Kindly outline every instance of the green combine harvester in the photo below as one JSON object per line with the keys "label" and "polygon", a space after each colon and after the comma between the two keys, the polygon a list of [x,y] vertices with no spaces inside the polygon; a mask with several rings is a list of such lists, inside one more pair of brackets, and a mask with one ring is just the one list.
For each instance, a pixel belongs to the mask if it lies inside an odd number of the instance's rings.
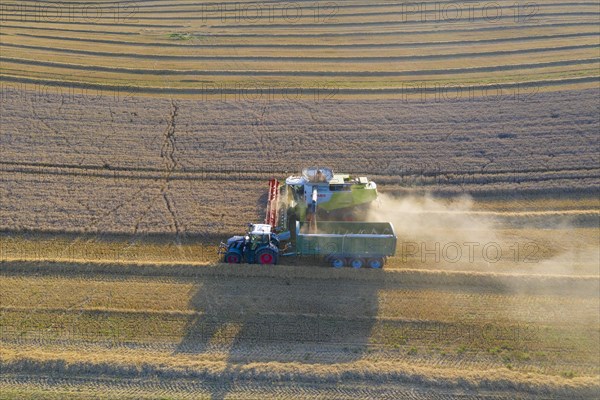
{"label": "green combine harvester", "polygon": [[330,168],[305,168],[300,176],[291,176],[286,179],[284,186],[274,179],[269,182],[269,196],[266,223],[276,226],[286,227],[292,232],[296,221],[305,222],[312,222],[317,219],[321,221],[351,221],[364,219],[367,210],[371,203],[377,199],[377,185],[365,177],[353,177],[347,174],[334,174]]}
{"label": "green combine harvester", "polygon": [[270,179],[266,216],[263,224],[250,224],[246,236],[233,236],[225,243],[221,243],[219,251],[226,263],[247,263],[276,264],[281,256],[321,256],[334,267],[339,268],[347,265],[357,269],[366,266],[373,268],[382,268],[387,258],[395,253],[397,239],[392,224],[387,222],[362,222],[371,203],[377,199],[377,185],[365,177],[354,178],[346,174],[334,174],[331,169],[315,167],[303,169],[301,176],[289,176],[283,185],[276,179]]}

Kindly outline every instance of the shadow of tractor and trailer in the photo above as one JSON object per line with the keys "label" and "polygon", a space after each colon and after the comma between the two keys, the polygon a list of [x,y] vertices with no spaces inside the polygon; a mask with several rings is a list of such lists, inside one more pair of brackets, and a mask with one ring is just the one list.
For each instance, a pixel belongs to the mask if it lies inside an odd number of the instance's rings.
{"label": "shadow of tractor and trailer", "polygon": [[[237,366],[254,363],[284,362],[295,362],[317,364],[330,364],[350,362],[361,359],[368,350],[372,330],[376,322],[379,308],[378,301],[379,281],[356,281],[345,279],[328,279],[285,277],[210,277],[198,277],[188,305],[196,313],[188,319],[183,336],[176,349],[176,353],[203,355],[215,360],[225,360],[225,373],[205,379],[202,383],[210,394],[210,399],[223,399],[237,391],[235,371]],[[279,268],[270,264],[264,268]]]}
{"label": "shadow of tractor and trailer", "polygon": [[[335,363],[352,361],[361,358],[370,343],[371,332],[378,317],[380,281],[358,281],[346,279],[325,279],[298,277],[274,277],[213,276],[200,278],[188,303],[194,314],[188,320],[181,340],[177,347],[177,353],[216,353],[228,352],[228,361],[243,362],[296,361],[311,358],[310,351],[318,353],[318,358],[310,361],[322,363]],[[265,266],[265,268],[277,268],[277,266]]]}

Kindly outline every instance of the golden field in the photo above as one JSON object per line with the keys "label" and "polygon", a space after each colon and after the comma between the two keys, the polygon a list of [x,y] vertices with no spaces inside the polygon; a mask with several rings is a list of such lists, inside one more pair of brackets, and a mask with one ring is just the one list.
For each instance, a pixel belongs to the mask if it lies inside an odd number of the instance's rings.
{"label": "golden field", "polygon": [[[333,2],[165,1],[26,1],[0,3],[0,398],[15,399],[478,399],[594,399],[600,391],[599,204],[598,3],[581,1],[465,3],[346,0]],[[393,222],[398,236],[398,250],[383,270],[331,269],[315,258],[285,258],[278,266],[222,265],[216,253],[218,243],[264,217],[268,178],[282,179],[312,164],[372,178],[378,185],[381,200],[369,212],[369,219]]]}

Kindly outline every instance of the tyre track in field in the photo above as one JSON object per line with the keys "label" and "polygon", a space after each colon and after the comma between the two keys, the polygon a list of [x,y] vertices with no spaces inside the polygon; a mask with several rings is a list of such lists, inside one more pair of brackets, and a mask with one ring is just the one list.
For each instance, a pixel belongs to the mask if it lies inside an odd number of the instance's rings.
{"label": "tyre track in field", "polygon": [[[532,395],[520,393],[516,398],[514,392],[503,392],[483,391],[479,393],[467,394],[460,390],[429,389],[425,390],[419,386],[384,384],[366,386],[358,383],[353,386],[351,381],[340,384],[317,383],[307,384],[299,382],[283,384],[275,382],[268,384],[246,381],[238,381],[232,383],[191,380],[164,379],[158,380],[138,379],[128,380],[106,377],[102,378],[45,376],[41,374],[4,374],[0,379],[0,386],[19,389],[31,387],[40,388],[50,393],[64,391],[90,393],[103,393],[120,396],[134,396],[141,400],[149,395],[180,399],[197,399],[201,396],[208,396],[215,394],[222,396],[225,391],[230,399],[263,400],[267,398],[282,399],[300,398],[305,399],[318,399],[347,400],[359,398],[364,399],[399,400],[490,400],[526,400],[530,399],[551,400],[559,399],[560,394]],[[575,394],[568,397],[574,400],[585,399]],[[216,399],[224,397],[210,397]]]}
{"label": "tyre track in field", "polygon": [[[69,150],[74,152],[81,157],[80,164],[84,162],[87,157],[79,151],[78,147],[73,144],[69,139],[67,135],[61,134],[57,129],[53,127],[43,118],[38,114],[34,106],[33,99],[29,99],[28,104],[32,116],[45,128],[44,130],[51,132],[55,136],[61,138],[67,146]],[[61,98],[61,105],[58,111],[60,113],[61,108],[64,104],[64,98]]]}
{"label": "tyre track in field", "polygon": [[[212,13],[216,13],[221,10],[217,8],[206,8],[216,4],[213,2],[200,2],[177,4],[168,3],[160,4],[143,4],[147,1],[130,1],[136,5],[136,15],[141,14],[172,13],[191,13],[195,12]],[[359,1],[349,1],[339,2],[335,2],[335,9],[359,8],[359,9],[407,7],[407,4],[388,2],[379,2],[367,3]],[[535,4],[538,8],[569,6],[573,7],[586,6],[597,6],[597,3],[591,2],[576,1],[572,2],[557,1],[540,4]],[[293,3],[300,4],[308,4],[300,8],[303,10],[311,10],[318,9],[313,0],[297,0]],[[449,0],[440,0],[442,1],[419,2],[424,5],[430,4],[435,5],[455,5],[456,2]],[[112,2],[106,2],[102,4],[102,10],[119,10],[119,6]],[[227,3],[228,6],[244,6],[255,5],[252,2],[232,1]],[[282,7],[277,7],[278,2],[274,1],[267,1],[262,4],[274,4],[268,9],[280,11],[287,9]],[[508,9],[515,6],[510,2],[505,2],[511,5],[502,5],[497,2],[499,7]],[[52,4],[84,4],[79,2],[69,2],[65,3],[59,1]],[[199,6],[194,8],[180,9],[189,6]],[[30,16],[27,12],[16,14]],[[335,16],[341,16],[346,14],[335,14]],[[126,1],[118,4],[124,4],[129,3]],[[409,7],[415,4],[408,3]],[[27,3],[27,0],[20,3]],[[24,11],[28,11],[25,7]],[[333,4],[328,6],[333,7]]]}
{"label": "tyre track in field", "polygon": [[[283,29],[320,28],[324,29],[331,28],[357,28],[376,27],[380,28],[391,27],[396,27],[399,25],[422,25],[423,21],[416,19],[409,21],[395,20],[383,21],[347,22],[300,23],[288,24],[254,24],[250,23],[244,24],[220,24],[211,25],[211,28],[220,29]],[[536,20],[549,20],[552,18],[557,19],[579,17],[597,18],[600,14],[596,11],[592,12],[570,12],[542,13],[536,14]],[[482,17],[477,18],[455,18],[451,23],[489,23],[489,19]],[[514,22],[514,16],[500,16],[494,19],[494,22]]]}
{"label": "tyre track in field", "polygon": [[[141,9],[146,8],[163,7],[167,6],[172,7],[174,4],[166,0],[127,0],[119,1],[103,0],[102,4],[107,6],[108,9],[117,8],[119,4],[127,4],[132,3]],[[191,2],[185,2],[180,6],[197,5],[213,5],[215,2],[205,1],[195,1]],[[78,1],[61,1],[60,0],[52,3],[61,4],[72,4],[85,5],[89,4],[88,2]],[[365,4],[364,1],[358,0],[343,0],[339,3],[356,4],[360,5]],[[41,0],[23,0],[19,2],[25,4],[30,3],[39,4]],[[242,5],[249,3],[245,1],[233,1],[228,4]],[[314,4],[312,0],[297,0],[296,2],[300,4],[305,3]],[[563,0],[552,0],[547,3],[550,4],[563,4]],[[438,3],[445,4],[453,4],[452,0],[442,0]],[[439,1],[431,0],[427,0],[422,3],[437,4]],[[398,3],[376,2],[372,4],[388,4],[393,5]],[[264,3],[277,3],[277,0],[268,0]],[[575,1],[574,4],[583,3],[580,1]],[[148,4],[150,3],[160,3],[158,4]],[[502,3],[507,0],[501,0]],[[594,6],[596,3],[592,3]]]}
{"label": "tyre track in field", "polygon": [[505,50],[440,54],[423,54],[392,56],[338,57],[323,57],[301,56],[297,57],[285,56],[280,57],[270,56],[198,56],[151,54],[123,53],[72,49],[43,46],[37,46],[2,42],[0,46],[23,49],[48,51],[56,53],[122,58],[162,60],[173,60],[234,61],[259,62],[321,62],[344,63],[361,63],[395,61],[438,60],[469,58],[478,58],[502,56],[547,53],[591,49],[600,47],[598,43],[550,47],[532,48],[512,50]]}
{"label": "tyre track in field", "polygon": [[[417,34],[430,34],[432,30],[416,30],[378,31],[359,32],[355,31],[349,32],[324,32],[302,33],[283,33],[279,34],[265,33],[254,33],[250,32],[242,33],[210,33],[211,37],[218,38],[240,38],[255,37],[281,39],[286,38],[308,38],[331,37],[353,37],[390,36]],[[139,36],[140,32],[108,31],[74,29],[43,27],[38,27],[27,25],[15,25],[3,24],[3,27],[14,29],[25,29],[29,31],[34,30],[81,33],[105,34],[116,35]],[[517,25],[513,26],[486,26],[473,28],[459,29],[435,29],[435,33],[471,33],[476,34],[480,32],[493,31],[532,30],[532,26]],[[535,29],[569,27],[597,27],[597,22],[583,22],[552,23],[546,24],[539,23],[533,26]]]}
{"label": "tyre track in field", "polygon": [[454,68],[444,69],[424,69],[405,71],[320,71],[282,70],[253,70],[249,69],[239,70],[203,70],[149,69],[116,67],[76,64],[8,57],[0,57],[0,62],[6,62],[23,65],[42,66],[56,68],[92,71],[97,72],[122,73],[140,75],[158,75],[162,76],[169,75],[176,76],[180,75],[203,76],[283,76],[338,77],[390,77],[467,74],[485,72],[495,72],[569,66],[600,64],[600,58],[575,59],[546,62],[521,64],[507,64],[477,67]]}
{"label": "tyre track in field", "polygon": [[[251,21],[267,21],[275,19],[269,15],[246,18],[231,18],[235,20],[245,19],[251,22],[244,24],[210,24],[210,21],[224,22],[223,15],[177,16],[164,16],[144,17],[136,15],[135,20],[144,21],[148,23],[139,25],[147,28],[170,27],[185,27],[185,25],[152,24],[147,22],[194,21],[208,22],[210,27],[219,29],[228,28],[238,29],[243,28],[273,28],[277,29],[286,28],[316,28],[339,27],[359,27],[374,26],[381,27],[390,26],[423,24],[423,11],[390,11],[343,13],[336,13],[334,18],[327,15],[320,16],[324,22],[315,22],[309,23],[293,21],[292,23],[256,23]],[[557,12],[536,13],[532,21],[525,21],[530,23],[538,21],[543,18],[588,17],[600,15],[597,11],[561,11]],[[446,23],[489,23],[491,18],[483,15],[487,9],[473,7],[468,9],[477,12],[478,16],[470,16],[466,18],[454,18],[446,16]],[[498,14],[492,21],[496,22],[503,21],[515,23],[515,15],[501,13],[503,10],[514,10],[514,6],[496,6]],[[9,14],[3,17],[4,21],[16,22],[28,17],[35,19],[37,14]],[[397,16],[401,18],[382,21],[366,21],[346,22],[354,17],[358,19],[371,16],[376,17]],[[115,26],[109,22],[116,19],[112,16],[94,18],[89,24],[94,25]],[[59,23],[73,25],[77,25],[81,22],[74,22],[70,17],[60,18],[48,19],[40,22],[47,23]],[[302,14],[295,17],[299,20],[315,20],[315,16]],[[288,18],[280,14],[276,20],[284,22]],[[550,7],[563,8],[560,6],[546,5]],[[124,26],[131,26],[134,24],[124,24]],[[9,18],[16,16],[21,18]],[[413,19],[407,19],[413,15]],[[279,9],[283,11],[287,9]]]}
{"label": "tyre track in field", "polygon": [[[392,22],[406,23],[409,16],[423,17],[423,11],[414,5],[409,9],[410,4],[403,4],[399,3],[350,5],[336,4],[332,2],[321,5],[304,7],[302,11],[293,17],[293,25],[299,21],[320,19],[327,20],[348,19],[373,16],[399,16],[404,18]],[[170,7],[159,11],[136,11],[135,19],[143,21],[160,21],[164,20],[171,21],[186,20],[207,22],[214,21],[223,21],[223,14],[218,9],[193,9],[181,10]],[[586,7],[597,7],[594,3],[546,3],[533,5],[528,9],[524,9],[524,19],[528,17],[535,20],[539,16],[555,15],[555,13],[538,14],[537,10],[546,8],[557,9],[566,8],[570,9]],[[285,16],[289,10],[289,5],[286,9],[285,2],[283,6],[278,7],[274,6],[268,8],[268,13],[258,12],[254,15],[249,15],[245,18],[231,18],[255,21],[267,21],[292,19]],[[501,5],[495,3],[494,11],[513,19],[518,18],[514,5]],[[4,13],[9,17],[16,17],[34,19],[38,16],[35,12],[29,14],[25,8],[25,12],[13,13]],[[441,14],[445,11],[444,22],[462,21],[462,18],[453,18],[452,10],[447,9],[442,11],[438,8],[437,12]],[[489,8],[472,6],[468,8],[470,14],[484,15]],[[109,14],[95,17],[93,21],[109,21],[114,20],[114,16]],[[374,9],[384,9],[375,11],[337,12],[340,10],[361,8]],[[241,8],[241,13],[245,11],[250,14],[254,9]],[[309,9],[323,14],[306,13]],[[406,9],[405,11],[394,11],[399,7]],[[477,19],[470,17],[463,20],[472,21]],[[489,21],[490,18],[480,17],[480,20]],[[71,21],[68,17],[61,20],[65,22]],[[243,6],[250,3],[237,3]],[[175,16],[178,14],[185,14],[185,16]],[[528,13],[537,13],[532,16]],[[448,2],[444,4],[452,4]]]}
{"label": "tyre track in field", "polygon": [[[157,168],[121,168],[113,165],[109,170],[100,165],[55,164],[22,162],[0,161],[3,173],[11,173],[41,175],[77,176],[104,179],[115,179],[115,177],[134,180],[159,180],[165,178],[164,171]],[[569,167],[546,170],[533,169],[529,170],[520,170],[518,176],[511,170],[483,171],[479,175],[484,183],[495,184],[500,183],[557,181],[600,177],[600,169],[595,166],[582,166],[580,167]],[[201,180],[220,181],[227,180],[228,173],[218,169],[211,170],[207,167],[200,170],[191,168],[180,170],[170,170],[168,174],[169,181],[177,180],[190,181]],[[446,170],[433,172],[433,177],[447,176],[446,180],[448,184],[459,184],[464,183],[464,178],[468,176],[469,182],[476,183],[475,177],[470,172]],[[254,125],[267,138],[272,137],[269,129],[265,128],[266,108],[259,112],[242,109],[251,113],[255,119]],[[253,171],[249,168],[245,175],[245,180],[261,182],[276,172]],[[397,183],[393,179],[389,180],[380,177],[379,181],[385,184],[392,184]],[[319,124],[318,119],[313,115],[312,120]],[[533,175],[537,173],[544,173],[546,176]],[[427,178],[428,174],[425,171],[422,176]],[[283,176],[286,173],[282,171],[279,175]],[[376,175],[374,171],[370,175]],[[317,111],[306,109],[312,112]]]}
{"label": "tyre track in field", "polygon": [[[331,90],[335,89],[335,95],[359,96],[364,95],[387,95],[400,96],[404,99],[409,95],[422,96],[428,94],[440,94],[440,88],[435,85],[424,87],[405,87],[401,84],[400,87],[386,88],[350,88],[336,87],[326,88],[315,86],[307,88],[287,86],[279,88],[269,88],[268,92],[269,96],[280,95],[287,96],[301,94],[306,99],[311,99],[320,94],[324,96],[332,94]],[[551,88],[566,85],[579,85],[600,82],[600,76],[586,76],[578,78],[567,78],[525,81],[490,84],[469,85],[468,89],[472,92],[491,93],[500,92],[504,90],[525,90],[530,89],[538,91],[542,88]],[[130,87],[130,85],[117,86],[113,85],[90,83],[79,81],[50,80],[0,74],[0,78],[6,82],[54,87],[63,87],[67,86],[72,89],[84,88],[88,90],[111,91],[122,91]],[[174,88],[139,86],[135,88],[135,94],[185,95],[221,96],[240,95],[239,87],[232,86],[228,88],[218,90],[216,95],[214,87],[200,88]],[[264,95],[265,89],[259,86],[254,88],[244,88],[243,94],[247,96],[254,95],[259,96]],[[458,84],[457,89],[462,90],[462,86]],[[450,93],[453,87],[449,87]]]}
{"label": "tyre track in field", "polygon": [[152,261],[112,262],[100,261],[45,261],[21,259],[13,260],[7,258],[5,263],[0,266],[0,275],[11,276],[27,276],[38,275],[42,276],[71,277],[84,280],[115,279],[117,273],[118,280],[147,279],[151,282],[168,283],[180,282],[191,283],[199,279],[219,279],[226,278],[227,280],[264,278],[287,281],[291,279],[318,287],[320,282],[339,281],[356,288],[373,283],[384,284],[387,289],[444,287],[449,290],[468,288],[479,291],[494,293],[505,290],[517,293],[525,289],[537,294],[552,293],[561,294],[565,289],[579,288],[581,295],[597,292],[600,288],[600,283],[597,275],[534,274],[522,273],[502,273],[482,271],[456,271],[452,270],[396,268],[376,271],[366,269],[357,271],[350,268],[336,269],[325,267],[318,261],[313,260],[313,265],[307,260],[304,265],[279,265],[269,269],[254,265],[235,266],[219,263],[207,263],[200,265],[185,262],[176,264],[158,263]]}
{"label": "tyre track in field", "polygon": [[[177,243],[180,244],[182,232],[180,223],[177,217],[174,204],[168,193],[172,174],[178,168],[178,162],[175,155],[177,149],[175,136],[176,128],[176,119],[178,115],[179,108],[177,103],[172,98],[170,103],[171,107],[167,123],[167,127],[165,130],[163,143],[161,149],[160,157],[164,160],[165,168],[165,180],[161,190],[161,195],[167,211],[171,218],[176,237],[175,238]],[[148,207],[142,217],[150,210],[152,203],[150,202]],[[136,223],[135,232],[137,232],[141,219]]]}
{"label": "tyre track in field", "polygon": [[[84,357],[80,360],[66,364],[62,374],[56,374],[56,366],[64,363],[59,354],[43,359],[24,357],[23,363],[19,360],[3,363],[4,376],[11,376],[17,374],[33,376],[56,375],[70,375],[68,379],[97,380],[96,371],[101,368],[103,375],[102,379],[111,381],[126,378],[122,381],[127,385],[136,380],[144,377],[151,382],[177,382],[181,380],[224,385],[216,390],[221,394],[235,390],[230,381],[257,384],[260,388],[264,385],[286,385],[295,384],[309,387],[320,386],[325,382],[328,387],[337,388],[345,384],[355,394],[358,387],[378,387],[377,383],[391,388],[418,387],[425,393],[479,392],[494,393],[511,393],[517,390],[524,395],[540,395],[570,391],[575,395],[593,392],[597,386],[592,377],[578,378],[579,384],[567,382],[557,377],[538,375],[533,380],[529,374],[523,380],[524,373],[506,373],[480,365],[474,365],[466,360],[456,360],[453,368],[434,368],[427,366],[410,367],[405,360],[393,363],[382,364],[383,371],[376,368],[377,363],[365,363],[360,361],[346,365],[331,364],[325,365],[307,363],[289,368],[287,363],[269,362],[259,361],[251,364],[241,363],[232,363],[224,369],[215,369],[215,364],[221,367],[225,364],[221,361],[213,362],[195,362],[195,368],[184,369],[178,368],[170,368],[168,363],[160,365],[145,363],[140,367],[124,360],[113,364],[105,353],[103,363]],[[504,377],[486,376],[487,371],[495,371]],[[160,380],[151,379],[159,376]],[[461,372],[468,376],[463,378]]]}
{"label": "tyre track in field", "polygon": [[[127,27],[134,28],[153,28],[157,29],[168,28],[185,28],[189,25],[182,25],[162,24],[158,25],[154,24],[127,23],[123,22],[109,23],[102,23],[90,21],[83,22],[67,21],[69,22],[58,20],[53,20],[49,18],[46,18],[42,21],[37,22],[35,21],[24,21],[26,22],[35,24],[37,23],[41,24],[60,25],[71,25],[79,26],[77,25],[90,26],[103,26],[119,28]],[[22,23],[25,22],[20,18],[13,18],[3,17],[2,20],[3,21]],[[82,17],[82,21],[85,19]]]}
{"label": "tyre track in field", "polygon": [[599,32],[591,31],[589,32],[580,32],[564,34],[525,36],[469,40],[443,41],[414,42],[392,43],[354,43],[318,44],[294,44],[270,43],[266,44],[238,43],[229,44],[227,43],[205,44],[185,44],[154,42],[139,42],[105,39],[98,39],[63,36],[37,35],[27,33],[5,34],[0,34],[0,37],[7,37],[16,36],[55,40],[70,41],[81,43],[98,43],[142,47],[179,48],[179,49],[200,48],[254,48],[267,49],[271,48],[282,49],[347,49],[395,48],[418,47],[447,46],[470,45],[513,42],[527,42],[539,40],[574,38],[593,36],[598,36]]}

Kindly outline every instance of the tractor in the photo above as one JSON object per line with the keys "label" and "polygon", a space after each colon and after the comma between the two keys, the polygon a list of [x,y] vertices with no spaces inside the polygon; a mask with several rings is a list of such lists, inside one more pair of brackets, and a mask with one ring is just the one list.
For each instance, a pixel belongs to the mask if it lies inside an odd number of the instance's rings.
{"label": "tractor", "polygon": [[271,232],[271,226],[266,224],[248,224],[248,229],[245,236],[234,236],[228,239],[226,243],[221,243],[219,250],[220,254],[224,254],[223,260],[227,263],[243,263],[253,264],[257,263],[262,264],[277,264],[279,258],[280,244],[282,239],[287,239],[285,233],[281,239],[277,234]]}

